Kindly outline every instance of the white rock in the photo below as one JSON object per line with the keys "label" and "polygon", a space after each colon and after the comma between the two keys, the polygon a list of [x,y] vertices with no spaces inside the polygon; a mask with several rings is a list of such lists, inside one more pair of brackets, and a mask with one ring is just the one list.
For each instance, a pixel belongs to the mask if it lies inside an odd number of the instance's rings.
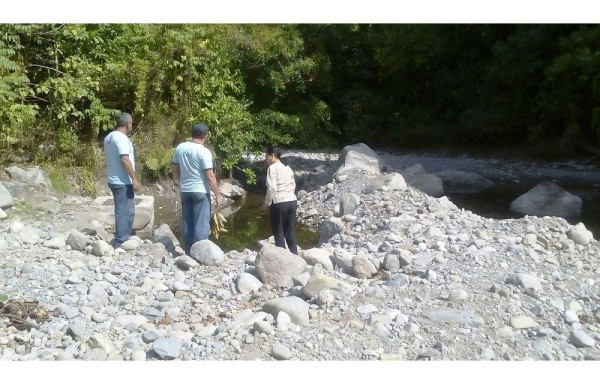
{"label": "white rock", "polygon": [[593,347],[596,343],[594,339],[583,331],[579,330],[573,330],[570,334],[569,340],[570,340],[572,344],[579,348],[589,347]]}
{"label": "white rock", "polygon": [[538,325],[533,319],[527,316],[519,316],[511,319],[511,326],[515,329],[524,329],[531,328],[539,326]]}

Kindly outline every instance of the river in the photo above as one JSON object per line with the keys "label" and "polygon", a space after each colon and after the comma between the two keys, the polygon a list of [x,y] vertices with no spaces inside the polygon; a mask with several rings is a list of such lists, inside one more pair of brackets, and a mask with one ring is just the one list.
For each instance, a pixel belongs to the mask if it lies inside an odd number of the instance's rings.
{"label": "river", "polygon": [[[227,222],[224,227],[229,231],[221,234],[217,240],[211,235],[210,240],[217,244],[225,252],[233,250],[242,251],[247,248],[256,250],[258,246],[258,241],[272,236],[268,212],[263,212],[259,208],[264,199],[264,195],[251,194],[249,193],[243,201],[235,202],[232,206],[234,213],[227,217]],[[181,229],[181,206],[176,196],[156,196],[155,201],[155,227],[166,222],[178,239],[182,242]],[[297,237],[300,248],[305,249],[315,247],[318,243],[318,233],[301,223],[297,223]]]}
{"label": "river", "polygon": [[[446,190],[446,196],[460,208],[469,210],[481,216],[497,219],[519,218],[510,211],[511,202],[534,187],[538,182],[546,180],[554,182],[567,191],[580,197],[583,201],[582,214],[580,218],[568,221],[572,224],[582,221],[597,239],[600,235],[600,173],[595,166],[586,166],[573,163],[551,163],[521,162],[495,159],[485,159],[471,158],[464,156],[450,157],[437,154],[387,153],[378,152],[382,159],[394,169],[402,169],[418,163],[423,165],[427,171],[433,173],[454,170],[473,172],[492,180],[494,184],[493,188],[473,193],[466,193],[459,190]],[[234,203],[233,207],[236,212],[229,216],[226,226],[229,232],[222,234],[218,239],[210,238],[226,252],[232,250],[256,249],[259,240],[268,238],[271,234],[268,213],[259,210],[264,195],[249,193],[243,201]],[[175,196],[155,196],[155,226],[167,223],[181,242],[181,208]],[[298,245],[304,249],[316,246],[318,241],[318,233],[304,225],[297,223]],[[295,154],[300,158],[306,154]]]}

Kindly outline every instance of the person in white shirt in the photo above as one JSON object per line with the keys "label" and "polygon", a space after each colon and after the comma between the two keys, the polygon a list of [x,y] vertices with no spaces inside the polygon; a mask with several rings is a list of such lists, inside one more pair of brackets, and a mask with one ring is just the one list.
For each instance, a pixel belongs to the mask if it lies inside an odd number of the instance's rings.
{"label": "person in white shirt", "polygon": [[264,210],[269,207],[271,226],[275,241],[276,246],[286,248],[286,243],[289,250],[294,254],[298,254],[296,232],[296,222],[297,200],[295,193],[296,184],[293,171],[289,166],[285,165],[281,162],[281,151],[271,146],[265,150],[265,159],[268,166],[266,182],[267,190],[266,196],[263,205]]}
{"label": "person in white shirt", "polygon": [[140,187],[140,183],[137,178],[135,172],[135,161],[133,145],[128,136],[132,131],[132,125],[133,119],[130,114],[124,112],[116,117],[116,128],[106,136],[103,142],[104,148],[104,153],[107,164],[107,183],[112,192],[115,206],[115,235],[111,243],[115,248],[118,247],[130,237],[132,233],[135,213],[134,191],[137,191]]}
{"label": "person in white shirt", "polygon": [[211,204],[210,191],[214,192],[217,207],[222,204],[222,197],[219,190],[217,180],[213,168],[213,160],[211,152],[204,145],[209,133],[209,127],[204,124],[196,124],[191,128],[192,140],[177,145],[172,161],[171,168],[174,182],[180,185],[180,190],[182,210],[182,232],[184,239],[184,247],[186,254],[190,254],[191,247],[195,242],[208,239],[210,231],[210,222]]}

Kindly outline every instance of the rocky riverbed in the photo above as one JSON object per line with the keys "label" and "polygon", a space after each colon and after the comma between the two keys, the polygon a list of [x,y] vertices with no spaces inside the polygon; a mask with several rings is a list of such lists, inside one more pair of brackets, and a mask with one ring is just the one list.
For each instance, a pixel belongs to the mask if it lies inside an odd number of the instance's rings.
{"label": "rocky riverbed", "polygon": [[299,257],[268,244],[268,239],[258,239],[254,250],[223,252],[209,240],[195,244],[190,255],[184,255],[168,228],[158,228],[150,239],[133,238],[117,250],[109,246],[110,230],[96,222],[78,223],[76,204],[86,204],[86,199],[68,204],[56,196],[54,210],[26,209],[27,194],[20,195],[14,208],[5,208],[6,217],[0,220],[0,293],[6,294],[0,318],[0,360],[10,360],[508,360],[600,360],[600,264],[598,243],[582,225],[572,225],[562,218],[526,216],[520,219],[498,220],[485,218],[456,206],[445,197],[433,197],[410,185],[391,167],[379,174],[359,169],[338,170],[338,154],[289,153],[299,180],[299,220],[320,229],[320,247],[301,251]]}

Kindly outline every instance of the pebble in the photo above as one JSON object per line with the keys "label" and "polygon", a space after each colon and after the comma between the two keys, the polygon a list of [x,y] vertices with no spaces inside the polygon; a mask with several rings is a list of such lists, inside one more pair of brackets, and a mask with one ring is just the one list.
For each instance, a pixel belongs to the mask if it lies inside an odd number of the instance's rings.
{"label": "pebble", "polygon": [[569,339],[571,343],[575,346],[580,348],[585,347],[593,347],[596,343],[594,339],[581,330],[573,330],[570,334]]}
{"label": "pebble", "polygon": [[575,312],[576,311],[570,310],[568,310],[564,312],[564,318],[567,323],[570,324],[579,322],[579,318]]}
{"label": "pebble", "polygon": [[533,319],[527,316],[518,316],[520,317],[516,317],[512,318],[510,322],[512,327],[517,330],[530,328],[537,327],[538,325]]}
{"label": "pebble", "polygon": [[357,312],[364,315],[369,314],[373,312],[377,312],[379,310],[372,304],[365,304],[367,305],[362,305],[358,307],[357,308]]}
{"label": "pebble", "polygon": [[278,360],[287,360],[291,359],[292,355],[292,354],[291,350],[282,344],[277,342],[273,346],[271,352],[271,356]]}

